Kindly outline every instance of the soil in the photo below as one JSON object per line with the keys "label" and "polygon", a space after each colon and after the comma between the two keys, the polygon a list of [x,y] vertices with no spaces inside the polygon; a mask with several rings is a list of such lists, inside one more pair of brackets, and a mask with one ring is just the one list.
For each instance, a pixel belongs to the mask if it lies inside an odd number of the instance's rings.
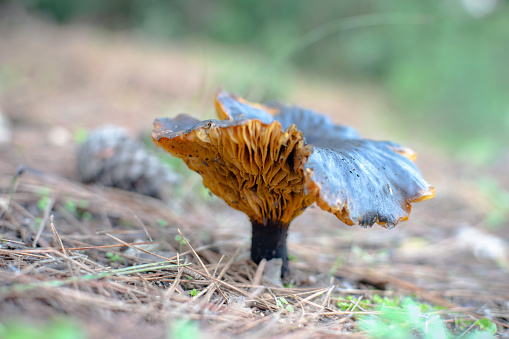
{"label": "soil", "polygon": [[[509,259],[507,247],[509,236],[509,211],[498,203],[509,192],[509,158],[503,154],[496,163],[481,167],[460,162],[441,150],[430,148],[422,139],[409,142],[419,152],[418,166],[438,191],[435,199],[414,205],[410,219],[392,230],[349,227],[314,206],[292,222],[289,238],[292,274],[285,287],[263,285],[256,266],[248,260],[250,228],[247,218],[216,199],[201,195],[199,176],[188,175],[177,201],[166,202],[115,189],[84,185],[78,181],[75,166],[76,136],[80,130],[111,124],[127,127],[134,136],[149,134],[153,119],[186,111],[200,117],[211,115],[213,95],[221,80],[193,47],[181,42],[151,43],[132,33],[106,32],[82,25],[58,26],[20,13],[0,20],[0,111],[12,121],[12,141],[0,145],[0,236],[0,322],[15,319],[37,323],[63,314],[79,320],[88,336],[109,338],[162,337],[182,318],[195,320],[204,336],[279,337],[320,337],[365,336],[356,329],[357,314],[341,311],[335,304],[351,295],[370,300],[375,293],[391,297],[413,296],[418,301],[445,308],[442,314],[448,326],[459,334],[454,320],[488,318],[498,326],[497,336],[509,336]],[[357,127],[364,134],[372,132],[376,138],[391,139],[391,133],[378,128],[382,118],[373,113],[386,110],[382,92],[374,88],[351,88],[342,84],[312,82],[304,75],[297,76],[286,100],[329,112],[335,121]],[[73,280],[69,278],[154,262],[187,251],[182,257],[191,265],[185,268],[173,267],[96,279]],[[288,299],[296,312],[283,311],[276,301],[281,295]],[[25,169],[12,189],[13,178],[21,164]],[[70,208],[68,202],[87,201],[86,205]],[[177,242],[178,228],[189,243]],[[40,205],[42,197],[48,197],[45,205]]]}

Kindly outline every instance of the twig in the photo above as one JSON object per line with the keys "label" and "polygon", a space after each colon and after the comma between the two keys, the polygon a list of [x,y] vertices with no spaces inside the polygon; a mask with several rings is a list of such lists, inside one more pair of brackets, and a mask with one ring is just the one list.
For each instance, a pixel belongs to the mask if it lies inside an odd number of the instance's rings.
{"label": "twig", "polygon": [[332,292],[335,287],[333,284],[332,286],[330,286],[324,299],[322,303],[323,308],[326,309],[324,308],[330,309],[329,304],[330,306],[330,297]]}
{"label": "twig", "polygon": [[6,242],[22,245],[26,246],[27,245],[23,242],[11,240],[10,239],[0,238],[0,241],[5,242]]}
{"label": "twig", "polygon": [[[236,250],[229,260],[223,268],[219,275],[218,274],[217,279],[222,279],[224,275],[234,261],[240,251],[240,248],[241,250],[242,246],[236,248]],[[210,298],[214,292],[216,290],[211,288],[207,294],[207,301],[211,299]]]}
{"label": "twig", "polygon": [[55,202],[55,201],[52,197],[48,202],[45,208],[43,216],[39,225],[39,228],[37,233],[34,239],[32,246],[33,247],[35,248],[40,237],[44,229],[50,213],[52,209]]}
{"label": "twig", "polygon": [[[141,272],[154,271],[152,270],[164,269],[170,267],[182,267],[189,264],[173,264],[173,262],[162,262],[160,263],[155,263],[133,266],[91,274],[80,276],[75,276],[59,280],[45,281],[36,283],[22,284],[17,285],[0,287],[0,294],[4,293],[8,293],[12,291],[25,291],[45,287],[56,287],[65,285],[82,280],[94,280],[107,277],[119,275],[120,276],[133,274]],[[171,263],[173,265],[167,265]]]}
{"label": "twig", "polygon": [[180,267],[178,271],[177,275],[174,280],[167,292],[166,294],[168,297],[169,300],[172,296],[180,281],[183,270],[183,267]]}
{"label": "twig", "polygon": [[10,209],[14,194],[16,190],[17,185],[19,177],[23,174],[25,169],[24,166],[20,166],[17,170],[11,181],[10,187],[9,190],[9,196],[8,200],[7,205],[4,210],[0,213],[0,219],[3,219],[4,214]]}
{"label": "twig", "polygon": [[108,233],[104,233],[109,237],[123,244],[123,245],[137,250],[154,256],[162,259],[166,261],[171,261],[171,258],[167,258],[163,256],[159,255],[134,245],[132,245],[112,235]]}
{"label": "twig", "polygon": [[180,229],[177,229],[179,234],[189,247],[192,251],[195,257],[203,268],[208,276],[212,279],[213,279],[214,283],[215,284],[217,289],[226,301],[228,301],[228,298],[219,287],[216,282],[217,279],[214,279],[210,274],[208,270],[201,259],[198,255],[194,249],[190,244],[186,237],[181,233]]}
{"label": "twig", "polygon": [[258,297],[263,291],[266,287],[261,285],[263,277],[264,270],[266,266],[267,261],[266,259],[262,259],[258,265],[257,269],[253,278],[253,285],[255,285],[249,289],[251,290],[249,290],[253,295]]}
{"label": "twig", "polygon": [[[74,275],[73,268],[71,263],[75,263],[69,257],[61,239],[55,227],[53,222],[54,218],[53,213],[50,217],[50,228],[60,247],[62,252],[62,254],[66,260],[66,263],[68,267],[69,271],[71,275]],[[73,282],[75,288],[77,289],[77,285],[76,282]]]}

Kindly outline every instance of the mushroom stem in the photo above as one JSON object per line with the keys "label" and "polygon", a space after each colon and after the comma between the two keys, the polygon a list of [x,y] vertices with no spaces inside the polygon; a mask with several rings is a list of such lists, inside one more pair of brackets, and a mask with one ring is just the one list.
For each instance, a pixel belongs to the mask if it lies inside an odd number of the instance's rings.
{"label": "mushroom stem", "polygon": [[281,270],[281,277],[284,277],[289,272],[288,265],[287,243],[286,240],[287,238],[288,224],[283,224],[276,222],[270,222],[266,224],[263,224],[252,222],[252,235],[251,258],[257,265],[263,259],[270,260],[274,258],[281,258],[283,262]]}

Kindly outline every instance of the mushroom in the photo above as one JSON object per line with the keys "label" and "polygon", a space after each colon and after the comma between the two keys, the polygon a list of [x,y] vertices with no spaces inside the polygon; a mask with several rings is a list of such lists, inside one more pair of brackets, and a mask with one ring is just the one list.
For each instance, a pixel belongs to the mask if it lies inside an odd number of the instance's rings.
{"label": "mushroom", "polygon": [[183,114],[172,119],[164,118],[155,120],[152,136],[155,143],[173,155],[183,159],[189,168],[202,176],[204,185],[214,194],[220,197],[230,206],[247,214],[252,224],[252,235],[251,258],[257,264],[263,259],[283,258],[282,277],[288,272],[288,262],[286,240],[289,223],[315,201],[321,209],[331,212],[346,224],[370,227],[375,223],[387,228],[392,228],[400,221],[407,220],[412,203],[434,198],[434,189],[423,178],[419,170],[412,162],[415,158],[414,152],[393,142],[364,139],[351,127],[333,124],[329,118],[314,111],[293,106],[255,104],[224,91],[218,91],[215,100],[217,114],[221,120],[198,120]]}

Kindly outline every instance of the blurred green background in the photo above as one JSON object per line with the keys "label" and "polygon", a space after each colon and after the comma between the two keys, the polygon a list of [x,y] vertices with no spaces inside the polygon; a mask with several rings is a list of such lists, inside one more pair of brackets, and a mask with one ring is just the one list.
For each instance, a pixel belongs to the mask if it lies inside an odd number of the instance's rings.
{"label": "blurred green background", "polygon": [[302,0],[257,1],[249,0],[198,1],[194,0],[118,0],[114,1],[92,0],[83,1],[39,0],[22,0],[27,10],[60,23],[81,22],[115,30],[128,30],[157,39],[186,40],[203,40],[234,47],[271,60],[257,76],[265,76],[265,99],[284,97],[284,88],[278,75],[281,69],[295,68],[330,79],[355,84],[374,84],[383,89],[402,126],[415,126],[411,133],[429,139],[455,154],[477,163],[489,163],[508,144],[509,138],[509,8],[504,0],[440,0],[420,1],[362,0],[352,1],[324,0],[317,2]]}

